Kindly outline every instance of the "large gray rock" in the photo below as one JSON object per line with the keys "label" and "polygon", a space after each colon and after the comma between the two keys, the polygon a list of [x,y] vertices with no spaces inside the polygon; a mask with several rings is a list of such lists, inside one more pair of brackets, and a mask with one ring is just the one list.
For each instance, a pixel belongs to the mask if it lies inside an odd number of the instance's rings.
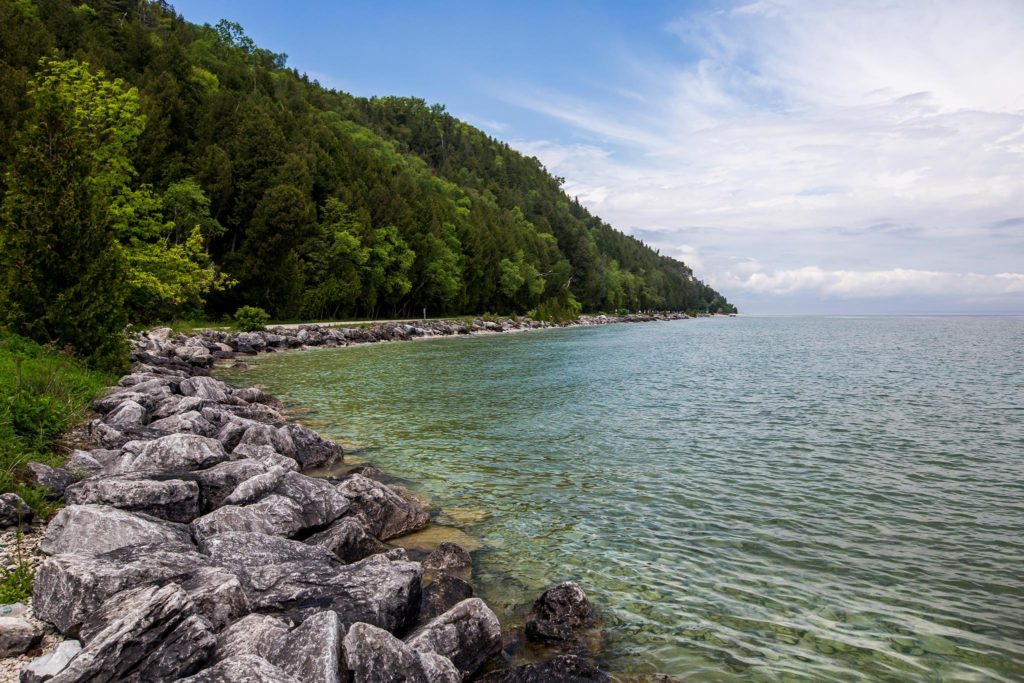
{"label": "large gray rock", "polygon": [[422,591],[422,599],[420,617],[420,623],[426,623],[446,612],[464,600],[473,597],[473,588],[468,582],[458,577],[447,574],[442,574],[429,583],[425,585]]}
{"label": "large gray rock", "polygon": [[129,511],[142,513],[165,520],[186,523],[201,515],[201,496],[199,484],[195,480],[178,478],[171,474],[164,475],[157,473],[137,473],[94,477],[74,484],[66,488],[65,501],[72,505],[94,504],[110,506]]}
{"label": "large gray rock", "polygon": [[281,537],[250,532],[228,532],[210,537],[202,542],[200,548],[213,564],[235,573],[242,573],[251,569],[264,566],[300,563],[340,567],[341,565],[332,554],[324,549]]}
{"label": "large gray rock", "polygon": [[104,417],[103,422],[112,427],[119,429],[129,427],[141,426],[146,424],[147,412],[146,408],[142,405],[134,400],[129,399],[121,402]]}
{"label": "large gray rock", "polygon": [[197,538],[202,539],[221,533],[232,531],[252,531],[276,536],[293,537],[303,532],[326,526],[346,512],[350,503],[328,482],[281,469],[272,469],[240,484],[224,501],[224,506],[194,521],[192,528]]}
{"label": "large gray rock", "polygon": [[353,683],[461,683],[462,677],[457,668],[443,657],[432,653],[424,653],[416,651],[386,631],[365,623],[356,623],[351,626],[344,640],[344,649],[347,668],[351,674]]}
{"label": "large gray rock", "polygon": [[103,603],[82,628],[84,648],[63,671],[52,679],[53,683],[83,683],[87,681],[122,681],[136,683],[157,683],[176,680],[199,670],[210,659],[216,645],[216,640],[209,623],[196,613],[194,605],[184,590],[175,584],[163,586],[145,586],[118,593]]}
{"label": "large gray rock", "polygon": [[375,554],[386,552],[391,547],[380,541],[369,532],[364,522],[356,517],[345,517],[335,521],[326,529],[313,535],[306,539],[306,543],[327,549],[343,562],[348,563],[355,562]]}
{"label": "large gray rock", "polygon": [[81,644],[78,640],[69,639],[61,642],[54,651],[36,658],[24,667],[20,673],[20,683],[43,683],[50,680],[64,669],[72,659],[78,655],[82,648]]}
{"label": "large gray rock", "polygon": [[256,446],[249,444],[243,444],[235,447],[232,452],[233,456],[255,460],[268,467],[281,467],[289,471],[299,471],[299,465],[297,461],[287,456],[277,453],[272,447],[264,445]]}
{"label": "large gray rock", "polygon": [[149,423],[150,428],[169,434],[180,433],[187,433],[210,437],[216,436],[218,429],[197,411],[188,411],[179,413]]}
{"label": "large gray rock", "polygon": [[217,659],[225,659],[248,655],[266,656],[278,647],[288,634],[291,627],[288,623],[272,615],[260,614],[250,614],[231,624],[218,635]]}
{"label": "large gray rock", "polygon": [[26,525],[30,523],[34,516],[33,510],[16,493],[5,493],[0,495],[0,527],[8,527],[20,525]]}
{"label": "large gray rock", "polygon": [[207,408],[216,404],[209,400],[194,396],[189,397],[177,395],[172,395],[160,401],[153,410],[150,415],[151,420],[161,420],[176,415],[193,412],[198,412],[201,414]]}
{"label": "large gray rock", "polygon": [[471,598],[461,602],[451,609],[428,623],[405,640],[412,649],[422,652],[432,652],[447,658],[466,676],[473,674],[489,657],[501,650],[501,626],[495,615],[480,598]]}
{"label": "large gray rock", "polygon": [[525,631],[528,639],[539,642],[569,641],[575,639],[577,630],[593,621],[595,613],[585,593],[577,583],[569,581],[547,590],[535,602],[527,619]]}
{"label": "large gray rock", "polygon": [[349,477],[337,486],[338,491],[350,501],[350,514],[360,518],[372,534],[381,540],[385,540],[424,528],[430,520],[426,510],[414,500],[401,495],[391,487],[358,474]]}
{"label": "large gray rock", "polygon": [[338,444],[322,438],[313,430],[301,425],[290,423],[281,428],[287,432],[293,445],[293,450],[290,454],[299,462],[302,469],[308,469],[323,466],[343,459],[344,449]]}
{"label": "large gray rock", "polygon": [[203,510],[207,511],[220,507],[227,496],[242,482],[249,478],[265,472],[268,467],[259,462],[249,459],[243,459],[221,463],[213,467],[195,472],[195,481],[199,484],[205,503]]}
{"label": "large gray rock", "polygon": [[66,469],[52,467],[42,463],[34,462],[29,462],[26,467],[29,482],[44,489],[50,498],[59,498],[64,495],[65,488],[75,482],[75,476]]}
{"label": "large gray rock", "polygon": [[443,657],[429,652],[418,652],[385,631],[368,624],[353,624],[344,638],[345,662],[354,683],[460,683],[463,677],[451,662]]}
{"label": "large gray rock", "polygon": [[220,403],[227,401],[230,392],[229,388],[225,383],[211,377],[197,376],[180,381],[180,393],[187,397],[196,397],[209,400]]}
{"label": "large gray rock", "polygon": [[494,671],[476,680],[480,683],[611,683],[612,679],[608,675],[601,671],[591,662],[581,657],[573,655],[558,656],[547,662],[520,666],[510,669]]}
{"label": "large gray rock", "polygon": [[419,564],[402,560],[392,561],[380,554],[354,564],[342,565],[329,551],[295,541],[252,534],[227,533],[204,540],[202,547],[210,562],[238,575],[253,611],[285,613],[300,620],[313,613],[326,610],[336,611],[343,623],[368,622],[391,631],[405,630],[415,623],[419,611],[422,571]]}
{"label": "large gray rock", "polygon": [[250,608],[248,599],[239,579],[235,574],[220,568],[200,567],[190,578],[181,583],[182,588],[186,591],[193,602],[197,613],[205,617],[216,631],[221,629],[249,612]]}
{"label": "large gray rock", "polygon": [[118,592],[148,583],[186,582],[202,568],[211,566],[208,558],[196,552],[184,552],[155,545],[125,547],[98,555],[75,553],[56,555],[45,560],[37,569],[34,582],[32,603],[34,616],[55,626],[61,633],[74,635],[87,617],[95,611],[104,600]]}
{"label": "large gray rock", "polygon": [[294,458],[295,448],[288,430],[249,420],[250,424],[239,439],[236,446],[242,444],[257,446],[263,445],[272,447],[277,452]]}
{"label": "large gray rock", "polygon": [[[64,465],[64,469],[68,471],[77,479],[82,479],[102,473],[105,467],[104,463],[91,452],[82,450],[74,450],[67,458]],[[105,451],[103,452],[113,453],[115,457],[120,454],[115,451]]]}
{"label": "large gray rock", "polygon": [[48,526],[39,547],[45,554],[74,553],[100,554],[126,546],[157,543],[170,550],[185,551],[193,549],[188,527],[146,515],[127,512],[110,506],[88,504],[67,506],[61,510]]}
{"label": "large gray rock", "polygon": [[42,630],[26,619],[19,617],[6,617],[0,617],[0,658],[18,656],[23,654],[40,643],[43,636]]}
{"label": "large gray rock", "polygon": [[224,449],[220,442],[214,439],[192,434],[171,434],[149,441],[135,441],[125,444],[122,457],[116,466],[118,472],[148,471],[169,472],[198,470],[208,468],[223,462],[233,459]]}
{"label": "large gray rock", "polygon": [[192,534],[201,542],[217,535],[232,532],[254,532],[272,536],[293,537],[303,530],[303,511],[297,503],[288,498],[278,495],[270,495],[256,503],[244,506],[226,505],[194,520],[191,525]]}
{"label": "large gray rock", "polygon": [[332,611],[325,611],[309,616],[301,624],[278,640],[273,646],[266,656],[267,660],[290,675],[305,683],[343,683],[348,677],[342,678],[343,663],[343,639],[346,634],[344,627],[338,615]]}
{"label": "large gray rock", "polygon": [[248,654],[239,656],[227,658],[213,666],[187,678],[179,679],[179,683],[303,683],[255,654]]}

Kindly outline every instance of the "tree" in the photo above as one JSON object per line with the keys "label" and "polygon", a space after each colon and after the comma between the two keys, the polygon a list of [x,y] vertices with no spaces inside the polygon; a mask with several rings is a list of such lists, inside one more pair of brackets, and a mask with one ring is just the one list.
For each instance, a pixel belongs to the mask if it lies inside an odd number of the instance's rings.
{"label": "tree", "polygon": [[365,280],[365,289],[364,301],[375,316],[380,303],[395,304],[410,291],[412,284],[409,278],[409,271],[415,259],[415,253],[407,244],[394,226],[386,226],[373,231],[373,240],[369,250]]}
{"label": "tree", "polygon": [[124,301],[125,257],[113,230],[118,202],[126,195],[133,170],[127,155],[144,126],[135,89],[128,89],[120,80],[108,81],[80,62],[43,59],[29,89],[32,105],[16,141],[17,151],[6,180],[0,243],[3,277],[2,290],[4,317],[14,330],[40,341],[69,346],[96,367],[115,369],[124,365],[126,344],[123,334],[127,319]]}

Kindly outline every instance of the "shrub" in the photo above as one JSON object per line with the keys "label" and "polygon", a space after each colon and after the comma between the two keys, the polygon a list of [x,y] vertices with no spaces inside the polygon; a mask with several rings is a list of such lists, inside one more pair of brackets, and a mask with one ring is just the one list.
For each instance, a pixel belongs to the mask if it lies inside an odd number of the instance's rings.
{"label": "shrub", "polygon": [[235,325],[242,331],[260,331],[264,330],[269,319],[268,313],[261,308],[250,306],[243,306],[238,309],[234,315]]}

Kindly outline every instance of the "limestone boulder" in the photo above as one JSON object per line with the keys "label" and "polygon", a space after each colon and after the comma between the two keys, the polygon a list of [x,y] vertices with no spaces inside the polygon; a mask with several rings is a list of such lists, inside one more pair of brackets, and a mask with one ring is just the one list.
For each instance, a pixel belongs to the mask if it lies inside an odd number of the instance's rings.
{"label": "limestone boulder", "polygon": [[141,514],[128,512],[106,505],[85,504],[64,506],[49,524],[39,547],[45,554],[76,553],[101,554],[127,546],[156,543],[168,549],[184,552],[194,549],[187,526]]}
{"label": "limestone boulder", "polygon": [[169,521],[187,523],[199,516],[202,510],[200,485],[186,474],[179,478],[173,474],[143,473],[133,474],[98,476],[75,483],[67,487],[64,497],[67,503],[73,505],[93,504],[110,506],[131,512],[136,512]]}
{"label": "limestone boulder", "polygon": [[419,652],[430,652],[447,658],[466,676],[472,675],[489,658],[501,649],[501,626],[494,612],[479,598],[470,598],[459,603],[454,607],[415,631],[405,642],[413,649]]}

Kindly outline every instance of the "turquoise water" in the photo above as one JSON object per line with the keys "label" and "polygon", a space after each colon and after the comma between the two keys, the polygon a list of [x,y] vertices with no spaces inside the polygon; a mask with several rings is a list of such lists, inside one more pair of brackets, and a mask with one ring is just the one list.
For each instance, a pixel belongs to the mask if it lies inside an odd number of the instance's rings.
{"label": "turquoise water", "polygon": [[872,680],[968,681],[1024,679],[1024,318],[746,318],[740,317],[387,344],[259,357],[255,369],[223,373],[231,381],[263,384],[288,402],[309,409],[323,432],[362,448],[357,455],[406,478],[411,488],[427,496],[483,545],[477,553],[479,591],[505,619],[514,621],[538,593],[557,580],[577,579],[602,609],[607,630],[601,661],[615,672],[669,672],[693,681]]}

